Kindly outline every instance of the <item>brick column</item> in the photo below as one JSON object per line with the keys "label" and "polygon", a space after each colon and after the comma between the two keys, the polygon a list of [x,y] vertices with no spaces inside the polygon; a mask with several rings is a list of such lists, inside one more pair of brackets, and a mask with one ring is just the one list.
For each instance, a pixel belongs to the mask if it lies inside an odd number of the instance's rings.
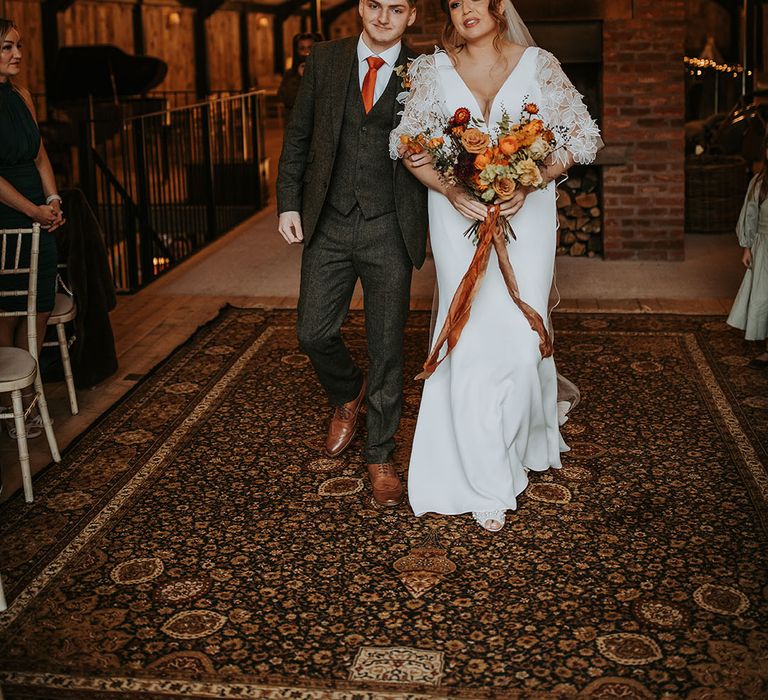
{"label": "brick column", "polygon": [[[608,259],[681,260],[684,254],[684,122],[685,105],[683,57],[685,36],[685,0],[604,0],[602,14],[593,16],[603,20],[603,114],[598,115],[608,149],[603,168],[604,256]],[[416,48],[429,52],[439,38],[444,19],[437,0],[419,0],[417,22],[409,33],[409,41]],[[537,15],[538,21],[548,18]]]}
{"label": "brick column", "polygon": [[604,246],[606,259],[682,260],[684,252],[684,74],[682,63],[685,35],[685,0],[635,0],[633,19],[608,20],[604,22],[603,106],[602,124],[604,139],[611,147],[620,147],[626,154],[625,164],[603,167]]}

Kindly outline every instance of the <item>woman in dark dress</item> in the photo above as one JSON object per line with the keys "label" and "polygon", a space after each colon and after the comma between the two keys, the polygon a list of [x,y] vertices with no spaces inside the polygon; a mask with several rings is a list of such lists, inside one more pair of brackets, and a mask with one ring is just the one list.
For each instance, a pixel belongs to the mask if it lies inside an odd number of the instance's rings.
{"label": "woman in dark dress", "polygon": [[[0,19],[0,229],[29,228],[35,222],[42,226],[39,255],[37,337],[41,347],[47,322],[54,305],[57,258],[56,242],[52,232],[64,222],[61,206],[61,199],[57,193],[53,170],[40,137],[31,96],[27,90],[13,84],[12,79],[19,74],[22,54],[20,31],[10,20]],[[27,322],[21,317],[0,317],[0,346],[27,348]],[[0,285],[4,289],[25,289],[27,285],[26,275],[2,275]],[[0,297],[0,310],[22,310],[26,303],[26,297]],[[28,265],[30,240],[26,238],[26,261],[22,259]],[[11,249],[6,252],[8,265],[12,264]]]}

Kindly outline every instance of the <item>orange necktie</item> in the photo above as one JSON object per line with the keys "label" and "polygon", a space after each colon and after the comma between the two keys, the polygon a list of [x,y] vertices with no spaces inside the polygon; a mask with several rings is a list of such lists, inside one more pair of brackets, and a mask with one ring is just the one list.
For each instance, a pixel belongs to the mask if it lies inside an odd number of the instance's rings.
{"label": "orange necktie", "polygon": [[362,84],[362,98],[366,113],[369,113],[374,103],[374,95],[376,82],[377,72],[385,62],[383,59],[377,56],[371,56],[366,59],[369,67]]}

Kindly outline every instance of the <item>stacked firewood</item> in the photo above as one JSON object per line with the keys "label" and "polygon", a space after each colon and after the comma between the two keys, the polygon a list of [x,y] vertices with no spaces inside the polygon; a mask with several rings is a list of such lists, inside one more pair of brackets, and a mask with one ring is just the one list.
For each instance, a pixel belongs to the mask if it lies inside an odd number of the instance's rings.
{"label": "stacked firewood", "polygon": [[557,202],[559,229],[559,243],[557,254],[562,255],[594,257],[602,254],[602,212],[599,195],[599,172],[597,168],[586,167],[572,170],[570,177],[558,187],[559,196]]}

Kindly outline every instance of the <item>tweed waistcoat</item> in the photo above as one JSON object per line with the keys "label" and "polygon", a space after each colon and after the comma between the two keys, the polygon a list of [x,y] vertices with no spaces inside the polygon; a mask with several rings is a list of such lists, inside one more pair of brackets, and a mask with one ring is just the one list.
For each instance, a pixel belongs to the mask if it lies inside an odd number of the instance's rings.
{"label": "tweed waistcoat", "polygon": [[353,61],[342,124],[334,167],[328,190],[327,201],[339,212],[347,216],[358,203],[365,219],[371,219],[396,210],[395,203],[392,160],[389,155],[389,135],[392,129],[393,102],[398,92],[398,78],[394,72],[384,92],[368,114],[365,113],[359,84],[357,61]]}

